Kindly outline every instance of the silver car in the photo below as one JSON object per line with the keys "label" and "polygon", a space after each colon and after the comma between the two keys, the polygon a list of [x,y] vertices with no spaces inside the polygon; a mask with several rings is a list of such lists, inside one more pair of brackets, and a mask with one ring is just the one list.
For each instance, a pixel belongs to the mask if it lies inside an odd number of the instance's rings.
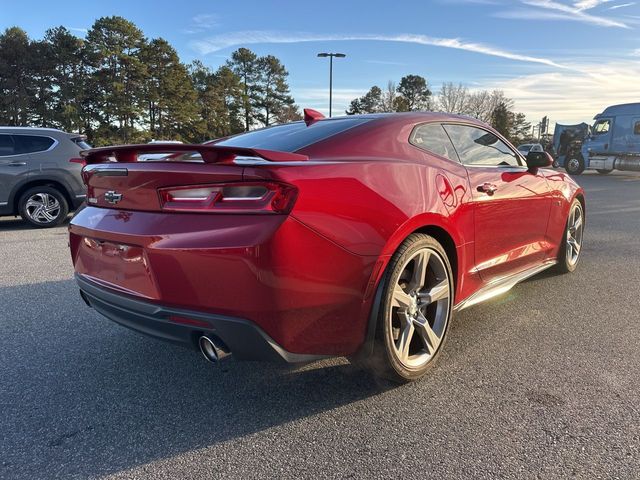
{"label": "silver car", "polygon": [[0,127],[0,215],[18,215],[35,227],[52,227],[63,222],[70,210],[76,209],[85,199],[85,189],[81,178],[82,160],[78,158],[81,150],[90,148],[83,135],[71,134],[54,129],[23,127]]}

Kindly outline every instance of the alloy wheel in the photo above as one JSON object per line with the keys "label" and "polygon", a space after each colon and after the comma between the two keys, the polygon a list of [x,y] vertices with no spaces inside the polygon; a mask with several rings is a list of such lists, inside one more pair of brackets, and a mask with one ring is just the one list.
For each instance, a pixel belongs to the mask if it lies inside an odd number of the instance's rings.
{"label": "alloy wheel", "polygon": [[582,208],[580,204],[576,203],[571,210],[567,224],[566,242],[567,256],[567,261],[570,266],[574,266],[578,261],[582,245],[584,225],[584,217]]}
{"label": "alloy wheel", "polygon": [[406,368],[419,369],[428,363],[435,355],[444,337],[446,331],[451,305],[451,287],[447,268],[439,253],[430,248],[422,248],[413,254],[405,263],[398,278],[395,283],[388,313],[391,319],[391,342],[395,356]]}
{"label": "alloy wheel", "polygon": [[60,214],[61,206],[58,200],[52,195],[48,193],[35,193],[27,199],[25,206],[25,211],[29,219],[39,224],[46,224],[54,222]]}

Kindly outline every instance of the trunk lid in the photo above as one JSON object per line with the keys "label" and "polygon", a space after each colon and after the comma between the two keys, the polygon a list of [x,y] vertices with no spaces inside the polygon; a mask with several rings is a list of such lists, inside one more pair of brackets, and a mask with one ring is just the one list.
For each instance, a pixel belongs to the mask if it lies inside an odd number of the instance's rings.
{"label": "trunk lid", "polygon": [[238,181],[242,180],[244,167],[234,165],[215,165],[202,163],[172,162],[140,162],[121,164],[115,163],[109,164],[90,165],[85,168],[83,175],[87,188],[87,205],[106,208],[145,211],[161,211],[161,206],[158,190],[165,187],[199,185]]}
{"label": "trunk lid", "polygon": [[309,160],[307,156],[293,153],[240,147],[220,146],[213,144],[190,145],[186,144],[145,144],[98,148],[81,152],[87,164],[83,171],[83,178],[87,188],[87,205],[107,208],[146,211],[161,211],[161,202],[158,189],[169,187],[183,187],[242,181],[245,164],[268,164],[280,162],[296,162]]}

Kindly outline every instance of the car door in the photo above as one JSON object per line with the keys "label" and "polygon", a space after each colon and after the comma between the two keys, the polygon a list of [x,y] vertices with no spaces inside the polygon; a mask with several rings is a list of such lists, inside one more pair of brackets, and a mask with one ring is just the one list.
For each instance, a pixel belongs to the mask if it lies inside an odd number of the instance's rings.
{"label": "car door", "polygon": [[605,154],[610,152],[614,119],[608,118],[599,118],[593,126],[591,136],[588,143],[589,150],[597,154]]}
{"label": "car door", "polygon": [[16,151],[14,139],[11,134],[4,133],[0,133],[0,207],[4,207],[8,204],[9,197],[13,188],[24,176],[28,175],[28,155],[21,155]]}
{"label": "car door", "polygon": [[519,272],[538,264],[545,258],[550,247],[545,237],[551,205],[551,193],[545,178],[541,172],[528,170],[522,157],[491,131],[475,126],[449,123],[445,127],[467,172],[473,197],[475,238],[474,245],[476,267],[483,281],[488,282]]}

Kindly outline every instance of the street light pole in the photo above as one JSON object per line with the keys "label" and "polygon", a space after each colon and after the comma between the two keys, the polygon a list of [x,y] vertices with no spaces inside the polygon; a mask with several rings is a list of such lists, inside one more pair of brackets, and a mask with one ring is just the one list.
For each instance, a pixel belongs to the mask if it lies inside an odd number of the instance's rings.
{"label": "street light pole", "polygon": [[341,58],[347,57],[342,53],[328,53],[325,52],[316,54],[319,57],[325,57],[323,58],[330,57],[330,67],[329,90],[329,118],[333,117],[332,116],[332,83],[333,59],[334,57]]}

